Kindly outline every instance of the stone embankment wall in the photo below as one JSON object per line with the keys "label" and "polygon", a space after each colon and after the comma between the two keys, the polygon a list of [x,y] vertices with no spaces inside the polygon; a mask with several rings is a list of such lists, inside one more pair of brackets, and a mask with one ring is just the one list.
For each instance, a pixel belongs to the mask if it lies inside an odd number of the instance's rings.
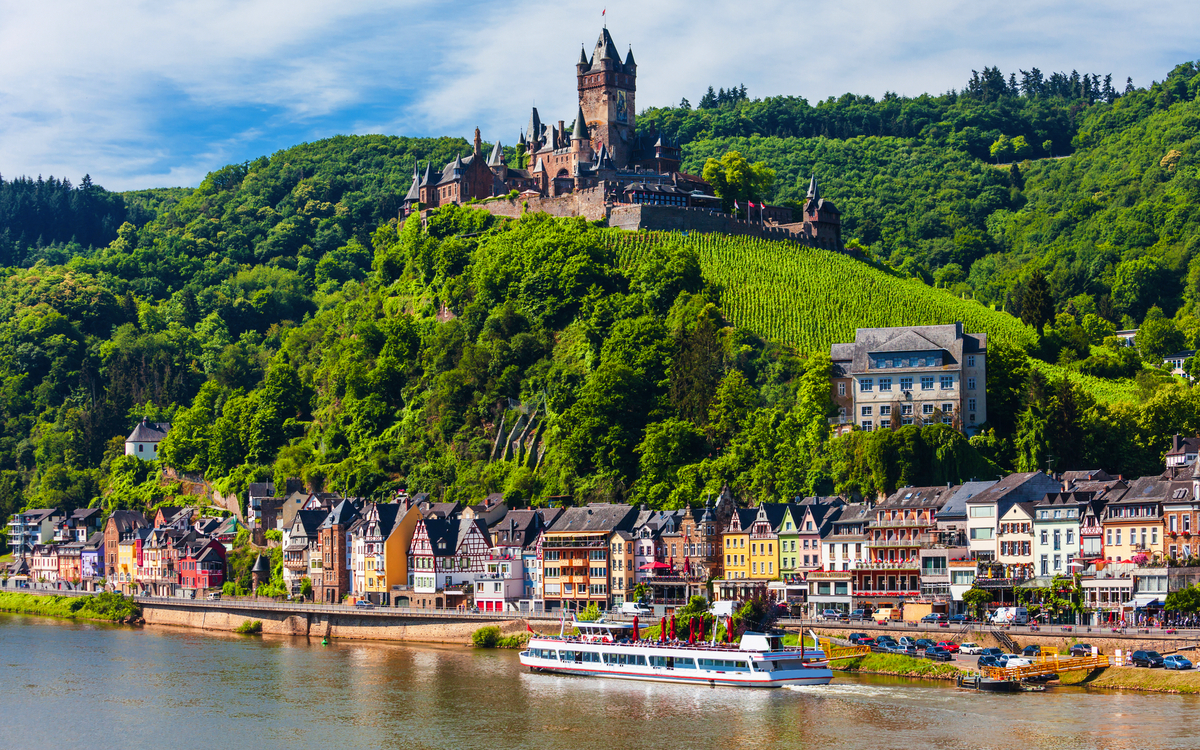
{"label": "stone embankment wall", "polygon": [[[1124,635],[1102,632],[1101,628],[1094,627],[1089,634],[1086,626],[1069,633],[1045,633],[1007,632],[1008,637],[1021,648],[1030,645],[1037,645],[1047,648],[1053,647],[1063,651],[1076,643],[1085,643],[1097,647],[1102,654],[1112,655],[1116,649],[1130,651],[1142,649],[1170,653],[1182,648],[1197,646],[1197,640],[1193,638],[1128,633]],[[913,638],[928,638],[935,641],[974,642],[986,647],[1005,647],[988,629],[968,630],[964,636],[959,629],[927,628],[893,628],[863,627],[859,624],[843,625],[817,623],[804,629],[814,629],[817,633],[843,638],[856,631],[874,637],[886,634],[896,638],[906,635]]]}
{"label": "stone embankment wall", "polygon": [[443,621],[424,619],[418,616],[362,613],[351,611],[345,613],[277,611],[236,607],[235,603],[221,609],[203,606],[193,608],[178,604],[161,605],[142,603],[143,617],[147,625],[160,625],[232,632],[245,622],[261,620],[264,634],[321,638],[420,642],[458,644],[470,644],[472,632],[486,625],[498,625],[505,636],[525,631],[525,621],[518,619],[495,620]]}

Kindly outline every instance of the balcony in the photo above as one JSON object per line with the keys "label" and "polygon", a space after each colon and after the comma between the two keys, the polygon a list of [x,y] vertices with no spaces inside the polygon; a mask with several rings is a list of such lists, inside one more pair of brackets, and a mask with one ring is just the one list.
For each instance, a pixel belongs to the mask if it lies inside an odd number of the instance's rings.
{"label": "balcony", "polygon": [[901,562],[881,561],[860,563],[856,569],[860,571],[879,570],[918,570],[920,566],[919,560],[913,560]]}

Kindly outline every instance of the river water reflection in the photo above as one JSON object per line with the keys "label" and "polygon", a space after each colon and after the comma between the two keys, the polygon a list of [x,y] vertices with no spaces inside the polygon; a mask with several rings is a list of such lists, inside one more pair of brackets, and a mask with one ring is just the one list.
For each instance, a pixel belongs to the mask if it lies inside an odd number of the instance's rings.
{"label": "river water reflection", "polygon": [[837,677],[830,687],[756,691],[534,675],[520,669],[515,653],[342,641],[324,647],[317,641],[220,635],[161,628],[134,629],[0,615],[0,661],[5,679],[0,747],[23,748],[356,748],[707,748],[1086,748],[1200,748],[1200,697],[1070,690],[1008,696],[971,694],[938,684],[865,677]]}

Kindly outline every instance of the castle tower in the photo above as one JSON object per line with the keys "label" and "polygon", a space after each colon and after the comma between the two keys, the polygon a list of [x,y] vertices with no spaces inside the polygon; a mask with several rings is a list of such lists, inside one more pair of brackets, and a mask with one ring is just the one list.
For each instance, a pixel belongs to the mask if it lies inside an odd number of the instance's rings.
{"label": "castle tower", "polygon": [[590,132],[592,149],[597,152],[603,143],[619,169],[628,166],[634,145],[635,127],[635,113],[636,67],[631,50],[623,64],[606,27],[601,33],[589,62],[583,52],[577,67],[579,106],[585,117]]}

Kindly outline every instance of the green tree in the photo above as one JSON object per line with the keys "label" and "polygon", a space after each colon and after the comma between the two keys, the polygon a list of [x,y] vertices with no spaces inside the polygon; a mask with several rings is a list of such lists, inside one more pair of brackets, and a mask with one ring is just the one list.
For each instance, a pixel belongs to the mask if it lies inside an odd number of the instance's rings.
{"label": "green tree", "polygon": [[992,159],[997,163],[1012,157],[1013,153],[1013,142],[1006,136],[1002,135],[993,142],[989,148],[989,152]]}
{"label": "green tree", "polygon": [[1014,157],[1018,160],[1022,160],[1028,158],[1032,152],[1032,147],[1027,141],[1023,135],[1019,135],[1012,139],[1011,144],[1011,149]]}
{"label": "green tree", "polygon": [[710,436],[716,445],[722,446],[728,443],[740,430],[749,413],[759,404],[758,392],[751,386],[742,372],[738,370],[732,370],[727,373],[717,389],[716,397],[711,406],[708,419]]}
{"label": "green tree", "polygon": [[1139,354],[1148,362],[1161,363],[1164,357],[1182,351],[1187,343],[1184,336],[1175,325],[1174,321],[1164,316],[1161,309],[1156,306],[1149,309],[1134,339]]}
{"label": "green tree", "polygon": [[1021,318],[1023,322],[1037,329],[1039,336],[1043,335],[1045,325],[1053,318],[1054,305],[1049,286],[1045,277],[1040,270],[1035,270],[1031,274],[1025,286],[1021,304]]}
{"label": "green tree", "polygon": [[982,620],[985,615],[987,607],[993,599],[992,594],[986,590],[978,587],[974,587],[963,593],[962,600],[967,607],[973,612],[975,617]]}
{"label": "green tree", "polygon": [[770,193],[774,183],[775,173],[765,162],[750,163],[737,150],[730,150],[719,159],[709,158],[704,165],[702,175],[705,181],[709,182],[727,210],[731,208],[735,200],[744,202],[748,200],[759,201]]}

